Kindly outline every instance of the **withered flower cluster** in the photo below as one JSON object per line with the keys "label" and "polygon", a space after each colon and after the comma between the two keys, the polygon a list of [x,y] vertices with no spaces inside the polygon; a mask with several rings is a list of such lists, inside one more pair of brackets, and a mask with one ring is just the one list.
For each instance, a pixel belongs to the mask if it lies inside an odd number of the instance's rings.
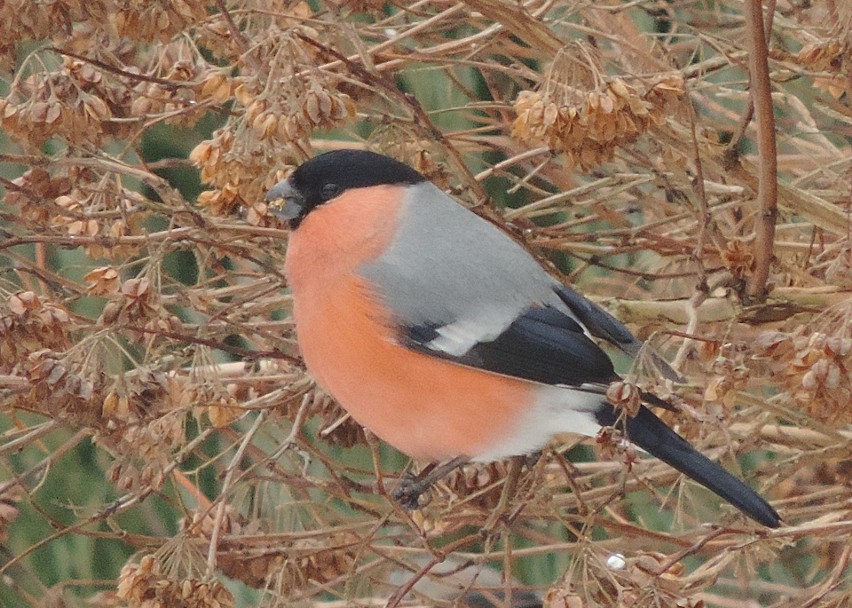
{"label": "withered flower cluster", "polygon": [[588,169],[610,160],[620,147],[633,143],[651,127],[664,121],[668,110],[684,93],[683,77],[675,73],[641,83],[639,89],[619,77],[604,77],[601,66],[586,46],[577,44],[562,50],[555,59],[538,90],[524,90],[519,93],[514,103],[516,118],[512,126],[512,135],[525,142],[535,145],[543,144],[557,151],[564,152],[572,164]]}
{"label": "withered flower cluster", "polygon": [[[269,605],[385,605],[394,579],[413,582],[400,604],[455,605],[463,601],[420,588],[444,555],[459,551],[475,570],[503,569],[497,578],[534,584],[547,607],[657,606],[688,608],[761,599],[776,605],[848,606],[849,561],[849,439],[852,351],[849,124],[852,93],[852,2],[765,2],[773,120],[759,125],[752,116],[745,3],[574,3],[489,0],[391,2],[372,0],[8,0],[0,3],[0,466],[0,541],[17,555],[0,563],[1,579],[37,605],[103,608],[226,607],[237,603],[229,590],[241,584]],[[408,462],[367,432],[307,376],[299,356],[283,264],[288,233],[262,203],[265,191],[307,157],[338,147],[366,147],[401,159],[567,273],[582,292],[601,301],[650,344],[649,354],[608,389],[607,397],[626,417],[637,413],[643,390],[666,391],[682,409],[660,414],[701,450],[737,472],[774,502],[789,526],[765,536],[608,430],[586,445],[597,458],[562,458],[577,438],[560,436],[536,462],[475,464],[457,470],[421,496],[421,510],[406,514],[388,499]],[[777,232],[762,251],[754,238],[768,216],[756,204],[762,185],[756,140],[769,132],[777,138]],[[137,552],[98,581],[65,581],[50,589],[44,558],[75,553],[74,572],[98,571],[104,544]],[[746,302],[742,289],[768,261],[767,302]],[[654,376],[655,348],[676,364],[685,384]],[[82,536],[96,551],[68,551]],[[689,550],[695,569],[683,569],[679,551]],[[651,538],[666,554],[648,552]],[[800,573],[804,553],[814,562]]]}
{"label": "withered flower cluster", "polygon": [[198,203],[218,215],[230,213],[239,207],[250,207],[254,213],[249,218],[252,223],[265,224],[269,221],[262,201],[264,192],[280,179],[282,174],[268,171],[270,167],[280,168],[290,160],[299,158],[309,146],[308,139],[316,129],[326,129],[346,123],[355,117],[355,104],[348,94],[336,90],[340,78],[317,68],[316,49],[303,41],[299,35],[317,36],[315,32],[307,28],[298,27],[267,39],[266,44],[256,46],[245,61],[261,66],[265,69],[233,79],[233,96],[239,117],[215,133],[213,138],[197,145],[189,157],[200,170],[202,181],[216,188],[199,194]]}

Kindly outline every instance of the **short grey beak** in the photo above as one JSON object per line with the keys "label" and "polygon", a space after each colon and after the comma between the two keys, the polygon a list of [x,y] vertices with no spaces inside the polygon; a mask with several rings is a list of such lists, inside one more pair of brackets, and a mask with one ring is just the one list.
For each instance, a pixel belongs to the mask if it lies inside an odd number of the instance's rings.
{"label": "short grey beak", "polygon": [[265,200],[271,213],[280,218],[286,221],[291,222],[298,219],[304,212],[304,199],[301,193],[293,187],[288,179],[280,182],[274,186],[266,193]]}

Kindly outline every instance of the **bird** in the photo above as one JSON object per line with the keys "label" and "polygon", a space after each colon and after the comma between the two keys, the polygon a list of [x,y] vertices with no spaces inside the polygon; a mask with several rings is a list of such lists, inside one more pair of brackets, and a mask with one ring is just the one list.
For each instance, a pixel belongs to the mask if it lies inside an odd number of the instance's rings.
{"label": "bird", "polygon": [[574,433],[595,438],[603,428],[616,427],[633,444],[701,484],[757,522],[773,529],[782,521],[773,507],[749,486],[691,446],[649,409],[663,401],[644,392],[637,412],[626,415],[606,399],[606,388],[621,378],[596,338],[635,357],[643,343],[611,314],[547,272],[525,248],[497,226],[464,207],[415,169],[390,157],[363,149],[337,149],[309,158],[265,194],[268,210],[289,226],[284,273],[291,294],[296,337],[305,366],[320,387],[330,394],[358,423],[411,458],[433,462],[488,462],[541,451],[555,434]]}

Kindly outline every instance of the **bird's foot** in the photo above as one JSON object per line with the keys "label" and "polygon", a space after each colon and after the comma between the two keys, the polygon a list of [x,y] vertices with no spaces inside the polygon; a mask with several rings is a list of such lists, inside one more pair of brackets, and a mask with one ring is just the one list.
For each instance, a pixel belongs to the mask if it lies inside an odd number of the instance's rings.
{"label": "bird's foot", "polygon": [[430,488],[433,482],[423,483],[423,475],[417,475],[407,471],[400,477],[399,484],[392,492],[392,497],[401,507],[407,511],[413,511],[420,508],[420,496]]}
{"label": "bird's foot", "polygon": [[470,461],[467,457],[457,457],[440,465],[430,465],[419,474],[414,474],[408,471],[401,476],[398,487],[393,490],[391,494],[392,498],[406,510],[413,511],[420,508],[420,497],[437,481],[445,476],[451,471]]}

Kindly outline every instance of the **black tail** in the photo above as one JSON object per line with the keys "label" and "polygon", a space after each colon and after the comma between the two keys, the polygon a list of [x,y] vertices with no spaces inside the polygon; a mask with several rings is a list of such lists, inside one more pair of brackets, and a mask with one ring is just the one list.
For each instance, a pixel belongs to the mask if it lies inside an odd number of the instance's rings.
{"label": "black tail", "polygon": [[[749,517],[768,527],[775,528],[779,527],[781,520],[777,512],[759,495],[743,482],[693,448],[690,444],[671,429],[647,408],[643,407],[635,417],[626,416],[626,434],[629,440],[659,459],[703,485],[736,507]],[[615,426],[617,422],[617,414],[611,405],[607,404],[596,413],[597,420],[604,426]]]}

